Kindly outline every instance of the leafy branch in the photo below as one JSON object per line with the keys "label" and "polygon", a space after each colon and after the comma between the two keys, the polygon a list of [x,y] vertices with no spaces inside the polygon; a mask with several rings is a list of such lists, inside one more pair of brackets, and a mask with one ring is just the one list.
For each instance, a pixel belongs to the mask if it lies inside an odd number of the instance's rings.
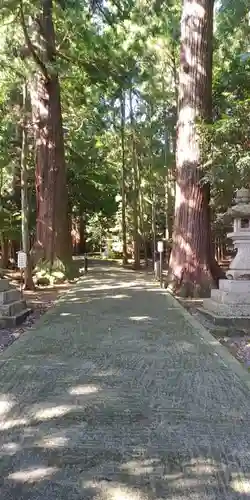
{"label": "leafy branch", "polygon": [[20,0],[20,20],[24,35],[25,39],[28,49],[34,60],[41,70],[44,76],[47,81],[50,79],[48,71],[45,64],[44,63],[41,59],[36,52],[32,42],[29,35],[27,27],[25,21],[25,19],[23,7],[23,0]]}

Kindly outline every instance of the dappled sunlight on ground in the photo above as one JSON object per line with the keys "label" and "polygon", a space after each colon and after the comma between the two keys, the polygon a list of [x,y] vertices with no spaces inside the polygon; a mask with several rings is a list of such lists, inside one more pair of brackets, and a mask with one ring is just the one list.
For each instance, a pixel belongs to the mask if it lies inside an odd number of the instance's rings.
{"label": "dappled sunlight on ground", "polygon": [[1,396],[0,394],[0,417],[4,417],[4,415],[8,413],[15,404],[15,400],[14,402],[11,397],[7,396],[2,394]]}
{"label": "dappled sunlight on ground", "polygon": [[38,448],[51,449],[61,448],[66,447],[69,443],[69,439],[68,439],[64,436],[58,435],[60,436],[53,435],[52,436],[46,437],[45,437],[41,440],[34,443]]}
{"label": "dappled sunlight on ground", "polygon": [[79,288],[78,292],[82,292],[91,291],[89,292],[95,291],[99,291],[112,289],[133,288],[138,288],[143,289],[143,284],[139,282],[130,282],[128,285],[128,282],[121,282],[116,284],[111,283],[103,284],[105,285],[96,284],[96,286],[86,287]]}
{"label": "dappled sunlight on ground", "polygon": [[133,321],[152,321],[154,318],[147,316],[130,316],[129,319]]}
{"label": "dappled sunlight on ground", "polygon": [[45,480],[47,478],[49,478],[58,471],[58,468],[54,467],[39,467],[37,468],[31,468],[26,470],[22,470],[9,474],[8,478],[18,482],[27,483],[32,483]]}
{"label": "dappled sunlight on ground", "polygon": [[66,415],[72,411],[76,408],[72,405],[67,405],[69,406],[63,405],[58,405],[60,406],[55,406],[44,408],[41,409],[36,411],[34,407],[31,411],[31,414],[34,419],[34,420],[45,421],[43,420],[48,420]]}
{"label": "dappled sunlight on ground", "polygon": [[27,419],[21,418],[19,419],[9,419],[3,422],[0,422],[0,430],[4,431],[5,430],[13,429],[14,428],[20,428],[18,427],[23,426],[27,425],[28,421]]}
{"label": "dappled sunlight on ground", "polygon": [[[133,460],[129,461],[121,466],[121,470],[125,471],[127,474],[138,475],[148,473],[152,473],[155,467],[156,463],[156,462],[153,458],[151,459]],[[157,462],[160,463],[160,461]]]}
{"label": "dappled sunlight on ground", "polygon": [[[229,464],[225,456],[220,461],[208,456],[214,452],[208,450],[208,455],[204,458],[198,453],[188,459],[189,453],[168,450],[168,445],[161,447],[150,450],[150,443],[140,446],[129,446],[121,453],[120,447],[116,450],[115,442],[110,448],[100,436],[100,442],[96,441],[96,450],[84,445],[84,437],[83,428],[87,434],[87,427],[81,422],[75,423],[65,420],[66,427],[62,430],[61,418],[67,419],[67,408],[55,406],[49,416],[54,421],[50,427],[44,426],[49,417],[45,407],[44,413],[39,415],[40,423],[31,420],[18,428],[18,433],[13,433],[18,441],[11,440],[11,433],[0,438],[5,441],[0,450],[0,455],[5,463],[6,472],[4,483],[15,496],[15,485],[23,485],[27,493],[26,499],[41,498],[50,499],[48,486],[53,482],[59,489],[58,499],[70,498],[100,500],[146,500],[167,498],[171,500],[201,499],[205,498],[212,499],[229,498],[247,500],[249,493],[249,480],[242,477],[241,472],[232,472],[231,468],[233,464]],[[224,476],[228,478],[227,486],[223,486],[225,497],[218,493],[218,483]],[[79,496],[65,497],[65,484],[77,492]],[[89,386],[88,394],[95,393],[96,386]],[[84,393],[76,385],[72,393]],[[10,496],[16,500],[23,497]],[[119,400],[114,404],[119,409]],[[39,493],[41,484],[43,493]],[[48,496],[43,496],[47,490]],[[234,492],[238,495],[233,497]]]}
{"label": "dappled sunlight on ground", "polygon": [[[241,382],[222,362],[212,345],[200,339],[199,335],[167,298],[166,294],[141,273],[137,274],[104,266],[102,271],[94,269],[70,292],[32,335],[23,336],[22,341],[13,345],[1,366],[0,427],[0,498],[4,500],[242,500],[249,500],[250,447],[249,428],[250,402],[248,393]],[[126,292],[116,292],[121,285]]]}
{"label": "dappled sunlight on ground", "polygon": [[231,481],[231,486],[234,491],[240,494],[246,494],[248,495],[247,498],[250,498],[250,478],[248,479],[239,478],[239,479],[236,478]]}
{"label": "dappled sunlight on ground", "polygon": [[82,395],[89,394],[93,393],[98,392],[99,388],[95,386],[78,386],[69,389],[69,394],[74,395]]}
{"label": "dappled sunlight on ground", "polygon": [[99,491],[100,497],[104,500],[141,500],[146,498],[140,490],[127,487],[122,485],[117,482],[114,482],[114,484],[108,485],[101,488],[99,486]]}
{"label": "dappled sunlight on ground", "polygon": [[7,443],[2,445],[2,446],[0,450],[0,456],[8,455],[7,456],[15,455],[16,453],[21,451],[22,447],[20,444],[13,442],[9,442]]}

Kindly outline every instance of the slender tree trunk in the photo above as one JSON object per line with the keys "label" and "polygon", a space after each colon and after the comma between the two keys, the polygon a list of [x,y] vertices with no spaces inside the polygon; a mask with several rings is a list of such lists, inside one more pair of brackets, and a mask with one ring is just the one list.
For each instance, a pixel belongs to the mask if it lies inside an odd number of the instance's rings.
{"label": "slender tree trunk", "polygon": [[138,161],[138,192],[139,212],[140,228],[140,232],[142,237],[143,249],[145,263],[145,267],[148,267],[148,262],[147,243],[147,237],[146,232],[144,214],[145,216],[145,206],[143,197],[142,184],[140,163],[142,163]]}
{"label": "slender tree trunk", "polygon": [[134,254],[134,266],[137,270],[140,266],[140,246],[139,223],[139,218],[138,203],[139,199],[138,186],[138,174],[137,155],[135,137],[135,129],[133,108],[132,97],[132,91],[131,89],[129,94],[130,112],[130,123],[131,127],[132,147],[132,168],[133,190],[133,232]]}
{"label": "slender tree trunk", "polygon": [[[152,245],[151,243],[152,256],[153,270],[155,266],[156,256],[156,238],[157,234],[156,225],[156,198],[155,187],[152,187],[151,211],[151,219]],[[149,102],[148,109],[148,121],[150,125],[150,131],[148,145],[148,149],[149,171],[151,176],[153,172],[152,149],[153,149],[152,144],[153,131],[152,130],[152,119],[153,111],[152,104],[153,103]]]}
{"label": "slender tree trunk", "polygon": [[28,173],[27,168],[28,146],[28,122],[27,118],[28,110],[28,106],[27,85],[25,82],[23,85],[23,120],[22,139],[21,162],[21,210],[22,222],[21,227],[22,231],[22,250],[26,253],[27,257],[27,266],[24,273],[24,289],[34,290],[34,285],[32,277],[32,268],[30,256],[30,249],[29,226],[29,212],[28,189]]}
{"label": "slender tree trunk", "polygon": [[79,229],[80,237],[78,253],[81,255],[85,254],[87,252],[86,241],[86,214],[82,213],[81,213],[79,217]]}
{"label": "slender tree trunk", "polygon": [[[170,154],[170,147],[167,127],[165,124],[165,129],[164,152],[164,162],[166,170],[165,181],[165,236],[166,242],[172,238],[173,230],[174,201],[174,194],[173,196],[174,191],[173,170],[173,165],[169,163],[168,157]],[[166,254],[168,253],[166,247]]]}
{"label": "slender tree trunk", "polygon": [[126,265],[128,261],[127,248],[127,239],[126,216],[126,193],[125,180],[126,176],[125,167],[126,169],[125,162],[125,97],[124,92],[122,92],[121,99],[121,141],[122,155],[121,178],[121,183],[122,205],[122,226],[123,260],[123,265]]}
{"label": "slender tree trunk", "polygon": [[20,249],[20,241],[15,240],[11,240],[10,243],[10,254],[15,263],[17,262],[17,253]]}
{"label": "slender tree trunk", "polygon": [[45,67],[49,64],[50,68],[47,75],[38,70],[31,88],[31,97],[35,135],[36,175],[37,221],[36,227],[37,231],[35,248],[40,249],[40,255],[52,265],[57,258],[67,267],[71,263],[72,253],[72,244],[70,234],[70,221],[68,213],[68,200],[62,119],[59,81],[56,69],[52,67],[55,62],[55,36],[52,15],[52,0],[41,0],[42,11],[35,24],[38,30],[37,37],[41,48],[40,57]]}
{"label": "slender tree trunk", "polygon": [[1,248],[1,255],[0,266],[2,269],[6,269],[8,268],[9,258],[9,242],[7,237],[1,232],[0,236]]}
{"label": "slender tree trunk", "polygon": [[[163,110],[164,132],[164,142],[163,149],[165,173],[165,181],[164,185],[165,197],[165,238],[166,242],[168,241],[170,237],[169,230],[169,171],[170,165],[168,164],[169,144],[167,121],[166,106],[164,102],[163,106]],[[165,86],[164,75],[162,75],[162,91],[164,97],[165,95]]]}
{"label": "slender tree trunk", "polygon": [[[174,197],[173,196],[173,166],[170,162],[170,153],[175,152],[174,144],[170,142],[170,138],[173,142],[173,136],[171,137],[170,127],[167,118],[166,106],[164,102],[163,107],[164,133],[164,139],[163,152],[165,171],[165,213],[165,238],[166,242],[172,238],[173,226]],[[174,49],[172,58],[173,66],[172,70],[173,74],[173,84],[175,89],[175,93],[178,92],[176,85],[176,70],[174,54]],[[163,97],[165,94],[165,86],[164,75],[162,75],[162,89]],[[168,245],[166,245],[166,261],[168,261]]]}
{"label": "slender tree trunk", "polygon": [[164,106],[164,165],[166,170],[165,181],[165,238],[167,242],[171,236],[171,230],[169,226],[169,222],[170,202],[170,165],[168,164],[169,146],[168,133],[166,119],[166,110]]}
{"label": "slender tree trunk", "polygon": [[[1,232],[0,230],[0,238],[1,252],[0,267],[4,269],[8,268],[9,252],[9,243],[8,239],[2,230]],[[2,211],[2,199],[3,179],[3,168],[0,168],[0,211]]]}
{"label": "slender tree trunk", "polygon": [[176,155],[177,171],[175,214],[173,245],[170,260],[169,282],[174,289],[185,295],[209,295],[210,287],[215,285],[212,255],[209,198],[209,186],[205,186],[202,180],[202,162],[200,141],[197,126],[197,119],[210,120],[211,116],[212,81],[212,50],[213,28],[213,0],[197,0],[193,2],[189,0],[184,0],[181,27],[181,58],[179,92],[179,111],[177,129],[177,151]]}
{"label": "slender tree trunk", "polygon": [[157,249],[156,244],[157,229],[156,226],[156,196],[154,191],[153,190],[152,197],[152,236],[153,240],[152,251],[153,269],[155,268],[156,256]]}

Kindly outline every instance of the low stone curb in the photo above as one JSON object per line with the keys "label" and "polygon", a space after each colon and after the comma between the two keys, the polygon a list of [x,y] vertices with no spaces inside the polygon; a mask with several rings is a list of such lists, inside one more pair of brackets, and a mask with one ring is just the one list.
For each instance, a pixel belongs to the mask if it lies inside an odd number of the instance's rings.
{"label": "low stone curb", "polygon": [[217,315],[209,311],[208,311],[202,307],[197,307],[197,310],[211,322],[215,325],[229,327],[244,328],[248,328],[250,324],[250,317],[226,317]]}

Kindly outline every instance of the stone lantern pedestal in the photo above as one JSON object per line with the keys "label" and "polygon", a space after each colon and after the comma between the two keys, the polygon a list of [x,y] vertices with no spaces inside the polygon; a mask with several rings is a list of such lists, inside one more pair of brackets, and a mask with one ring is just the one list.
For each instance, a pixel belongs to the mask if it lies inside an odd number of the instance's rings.
{"label": "stone lantern pedestal", "polygon": [[15,326],[21,324],[26,318],[30,314],[31,310],[27,306],[26,302],[23,298],[19,290],[10,285],[7,279],[0,279],[0,328],[7,328]]}
{"label": "stone lantern pedestal", "polygon": [[243,318],[250,319],[250,190],[242,188],[236,194],[235,205],[227,212],[233,217],[233,231],[227,235],[233,242],[234,246],[238,251],[231,263],[227,275],[227,279],[219,280],[219,289],[213,289],[211,292],[211,298],[203,300],[203,310],[212,316],[214,319],[223,317],[227,319],[234,318]]}

